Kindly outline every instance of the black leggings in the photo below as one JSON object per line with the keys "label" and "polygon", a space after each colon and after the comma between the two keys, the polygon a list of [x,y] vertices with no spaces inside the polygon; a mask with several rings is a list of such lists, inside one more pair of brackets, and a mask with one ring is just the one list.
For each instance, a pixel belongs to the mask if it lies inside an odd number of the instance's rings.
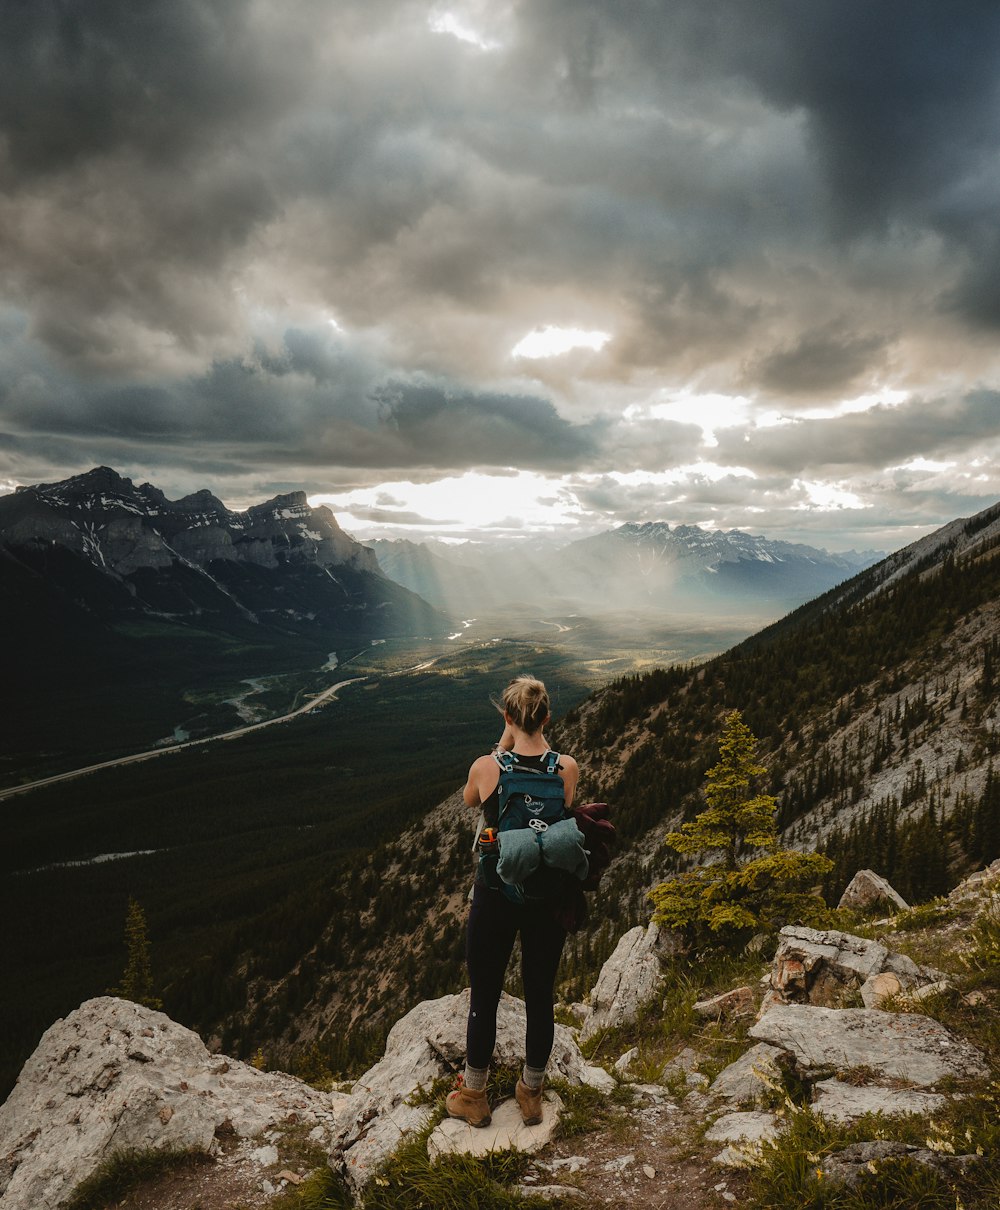
{"label": "black leggings", "polygon": [[522,970],[527,1020],[524,1058],[529,1067],[544,1069],[551,1051],[554,1037],[553,992],[555,978],[566,934],[547,907],[515,905],[500,891],[476,884],[469,917],[467,935],[467,962],[471,987],[470,1010],[467,1029],[467,1061],[470,1067],[484,1069],[489,1066],[496,1040],[496,1015],[507,967],[517,933],[521,934]]}

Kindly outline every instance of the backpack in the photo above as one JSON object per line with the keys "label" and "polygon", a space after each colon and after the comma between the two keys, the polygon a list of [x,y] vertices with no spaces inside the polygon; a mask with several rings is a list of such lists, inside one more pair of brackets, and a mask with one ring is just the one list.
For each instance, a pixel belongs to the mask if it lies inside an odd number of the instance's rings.
{"label": "backpack", "polygon": [[[558,771],[559,754],[550,750],[545,753],[543,769],[518,764],[512,753],[498,749],[493,756],[501,770],[498,786],[498,833],[527,828],[537,831],[571,817],[565,806],[564,782]],[[481,876],[488,887],[500,890],[513,902],[520,903],[552,899],[565,887],[568,876],[565,871],[548,867],[543,863],[521,883],[505,883],[496,872],[500,845],[496,840],[484,842],[485,832],[479,842]]]}

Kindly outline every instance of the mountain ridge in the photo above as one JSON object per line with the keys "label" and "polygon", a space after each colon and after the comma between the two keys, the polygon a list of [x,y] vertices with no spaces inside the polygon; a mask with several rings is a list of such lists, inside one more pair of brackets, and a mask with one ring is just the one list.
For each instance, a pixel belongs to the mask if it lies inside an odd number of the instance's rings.
{"label": "mountain ridge", "polygon": [[633,522],[558,546],[548,541],[543,550],[536,550],[531,541],[461,546],[451,553],[431,543],[378,539],[368,542],[386,573],[451,613],[478,613],[501,607],[507,601],[545,603],[565,611],[604,612],[626,609],[661,613],[665,610],[729,612],[746,607],[763,616],[798,605],[850,577],[883,557],[880,551],[833,553],[803,544],[773,540],[741,530],[719,531],[661,522]]}

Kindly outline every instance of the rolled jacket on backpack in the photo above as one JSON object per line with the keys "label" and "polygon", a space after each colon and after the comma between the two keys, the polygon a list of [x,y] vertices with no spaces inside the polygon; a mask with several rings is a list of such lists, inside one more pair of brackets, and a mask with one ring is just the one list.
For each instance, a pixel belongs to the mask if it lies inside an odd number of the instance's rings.
{"label": "rolled jacket on backpack", "polygon": [[547,866],[567,871],[580,880],[586,879],[589,869],[589,860],[584,845],[584,837],[574,819],[564,819],[537,833],[532,828],[516,828],[499,832],[500,857],[497,867],[497,875],[508,884],[522,884],[538,867],[543,860]]}

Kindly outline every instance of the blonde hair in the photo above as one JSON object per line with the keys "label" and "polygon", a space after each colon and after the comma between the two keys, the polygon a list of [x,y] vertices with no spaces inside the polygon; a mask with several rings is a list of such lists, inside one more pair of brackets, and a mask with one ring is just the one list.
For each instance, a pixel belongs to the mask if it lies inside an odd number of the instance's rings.
{"label": "blonde hair", "polygon": [[550,705],[547,691],[543,682],[529,675],[522,675],[513,679],[504,691],[498,706],[511,720],[514,725],[529,735],[533,735],[541,729],[550,713]]}

